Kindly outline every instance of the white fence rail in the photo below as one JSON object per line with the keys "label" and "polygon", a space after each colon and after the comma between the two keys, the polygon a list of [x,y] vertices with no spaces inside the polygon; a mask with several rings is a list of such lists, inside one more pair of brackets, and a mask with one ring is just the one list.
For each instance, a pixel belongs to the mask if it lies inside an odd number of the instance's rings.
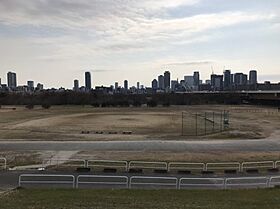
{"label": "white fence rail", "polygon": [[223,189],[225,186],[225,179],[223,178],[181,178],[179,181],[179,189],[183,189],[188,188],[188,189],[201,188],[214,188]]}
{"label": "white fence rail", "polygon": [[81,175],[77,176],[76,181],[74,175],[60,175],[38,174],[23,174],[19,176],[18,185],[21,186],[58,186],[70,186],[73,188],[126,188],[136,189],[138,188],[147,189],[211,189],[239,189],[244,188],[248,189],[253,188],[265,188],[272,187],[280,185],[280,176],[266,177],[250,177],[228,178],[187,178],[165,177],[134,176],[131,177],[127,176],[121,176],[87,175]]}
{"label": "white fence rail", "polygon": [[0,159],[0,170],[6,170],[7,168],[7,159],[2,157]]}
{"label": "white fence rail", "polygon": [[265,188],[269,186],[269,178],[265,177],[241,177],[239,178],[227,178],[225,181],[225,187],[226,189],[235,188],[247,188],[245,189],[252,188]]}
{"label": "white fence rail", "polygon": [[130,178],[130,181],[129,188],[149,188],[156,189],[160,188],[177,189],[178,187],[178,179],[175,177],[152,177],[138,176],[134,176]]}
{"label": "white fence rail", "polygon": [[126,161],[121,161],[105,160],[88,160],[87,163],[87,167],[100,168],[111,168],[122,169],[126,171],[128,170],[128,162]]}
{"label": "white fence rail", "polygon": [[163,169],[167,170],[168,168],[168,163],[166,162],[154,162],[138,161],[130,161],[128,165],[128,170],[133,169]]}
{"label": "white fence rail", "polygon": [[275,166],[274,161],[263,161],[259,162],[243,162],[241,166],[241,171],[243,171],[247,169],[260,169],[267,168],[265,169],[274,168]]}
{"label": "white fence rail", "polygon": [[113,176],[87,175],[79,175],[77,178],[76,184],[76,188],[87,187],[91,187],[100,188],[100,186],[104,187],[104,186],[108,187],[108,185],[111,189],[111,187],[124,188],[128,188],[129,186],[129,177],[125,176]]}
{"label": "white fence rail", "polygon": [[19,176],[18,185],[19,187],[25,185],[66,185],[70,186],[70,184],[72,188],[75,188],[75,177],[72,175],[59,175],[41,174],[23,174]]}
{"label": "white fence rail", "polygon": [[205,170],[205,164],[203,163],[191,163],[175,162],[170,162],[168,165],[168,171],[177,170],[177,171],[182,170],[198,171],[202,171]]}
{"label": "white fence rail", "polygon": [[207,163],[206,166],[206,171],[212,170],[210,171],[221,170],[234,170],[241,171],[241,164],[238,162],[227,162],[223,163]]}
{"label": "white fence rail", "polygon": [[48,160],[43,160],[42,165],[42,167],[47,167],[51,166],[60,167],[86,167],[86,160],[80,159],[46,159]]}

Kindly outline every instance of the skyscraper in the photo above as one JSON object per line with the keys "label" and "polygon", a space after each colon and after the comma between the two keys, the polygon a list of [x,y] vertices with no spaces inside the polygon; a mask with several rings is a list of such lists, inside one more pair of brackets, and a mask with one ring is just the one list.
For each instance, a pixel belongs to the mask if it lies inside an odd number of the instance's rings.
{"label": "skyscraper", "polygon": [[17,86],[17,82],[16,73],[10,72],[8,72],[7,75],[7,79],[8,87],[12,89],[16,88]]}
{"label": "skyscraper", "polygon": [[74,86],[73,90],[76,91],[80,90],[79,89],[79,80],[74,80]]}
{"label": "skyscraper", "polygon": [[128,90],[128,80],[125,80],[124,83],[124,89],[127,90]]}
{"label": "skyscraper", "polygon": [[91,73],[90,72],[86,72],[85,75],[85,87],[87,91],[88,89],[88,91],[92,89],[91,77]]}
{"label": "skyscraper", "polygon": [[194,80],[194,86],[197,86],[195,87],[199,86],[200,76],[199,72],[194,72],[193,78]]}
{"label": "skyscraper", "polygon": [[169,71],[165,71],[164,76],[164,89],[166,90],[170,89],[170,81],[171,83],[170,76],[170,72]]}
{"label": "skyscraper", "polygon": [[152,88],[153,90],[157,90],[158,86],[158,82],[155,78],[152,82]]}
{"label": "skyscraper", "polygon": [[28,90],[30,91],[34,91],[34,81],[27,81]]}
{"label": "skyscraper", "polygon": [[164,90],[164,77],[165,76],[161,75],[159,76],[158,77],[158,87],[160,90]]}
{"label": "skyscraper", "polygon": [[232,85],[231,80],[232,80],[231,75],[231,71],[229,70],[225,70],[224,73],[224,90],[230,90],[231,88],[231,83]]}
{"label": "skyscraper", "polygon": [[258,84],[257,83],[257,71],[255,70],[251,70],[249,74],[249,84],[254,85]]}

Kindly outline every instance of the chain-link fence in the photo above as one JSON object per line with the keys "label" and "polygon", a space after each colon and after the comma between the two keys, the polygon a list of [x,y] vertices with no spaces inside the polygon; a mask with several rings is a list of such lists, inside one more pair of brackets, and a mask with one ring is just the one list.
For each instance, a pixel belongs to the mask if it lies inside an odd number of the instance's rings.
{"label": "chain-link fence", "polygon": [[229,128],[229,112],[227,111],[223,111],[221,112],[213,112],[195,113],[183,112],[182,115],[182,135],[185,136],[202,136],[210,134],[222,132]]}

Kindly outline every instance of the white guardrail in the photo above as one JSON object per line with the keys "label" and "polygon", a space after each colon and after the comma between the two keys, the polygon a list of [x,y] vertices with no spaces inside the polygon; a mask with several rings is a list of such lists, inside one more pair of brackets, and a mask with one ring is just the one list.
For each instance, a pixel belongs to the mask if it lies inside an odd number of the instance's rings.
{"label": "white guardrail", "polygon": [[76,184],[76,188],[80,188],[84,186],[95,187],[105,186],[116,186],[119,188],[128,188],[129,186],[129,178],[126,176],[113,176],[95,175],[79,175],[77,178]]}
{"label": "white guardrail", "polygon": [[211,171],[220,170],[232,170],[241,171],[241,164],[238,162],[227,162],[223,163],[207,163],[206,166],[206,171],[210,171],[211,169]]}
{"label": "white guardrail", "polygon": [[128,171],[128,162],[126,161],[121,161],[105,160],[87,160],[87,167],[100,168],[114,168],[121,169],[127,171]]}
{"label": "white guardrail", "polygon": [[188,163],[174,162],[170,162],[168,165],[168,171],[177,170],[190,170],[190,171],[194,170],[201,171],[205,170],[205,164],[203,163]]}
{"label": "white guardrail", "polygon": [[72,175],[56,175],[34,174],[23,174],[19,176],[18,186],[29,185],[70,185],[74,188],[83,188],[87,187],[94,188],[126,188],[135,189],[139,188],[144,189],[162,189],[160,188],[169,189],[239,189],[244,188],[248,189],[253,188],[265,188],[272,187],[280,185],[280,176],[266,177],[250,177],[228,178],[187,178],[165,177],[134,176],[130,177],[126,176],[81,175],[76,178],[76,185],[75,182],[75,177]]}
{"label": "white guardrail", "polygon": [[20,187],[24,185],[71,185],[72,188],[75,188],[75,177],[72,175],[60,175],[42,174],[23,174],[19,176],[18,186]]}
{"label": "white guardrail", "polygon": [[0,170],[6,170],[7,168],[7,159],[3,157],[1,157],[0,160]]}
{"label": "white guardrail", "polygon": [[128,170],[135,168],[134,169],[140,168],[138,169],[163,169],[167,170],[168,168],[168,163],[166,162],[154,162],[138,161],[130,161],[128,165]]}
{"label": "white guardrail", "polygon": [[275,168],[275,164],[274,161],[263,161],[259,162],[243,162],[241,165],[241,171],[244,171],[246,169],[259,169],[263,168],[270,169]]}
{"label": "white guardrail", "polygon": [[158,188],[162,188],[177,189],[178,187],[178,179],[175,177],[154,177],[136,176],[132,176],[130,179],[129,189],[130,188],[151,188],[155,189]]}

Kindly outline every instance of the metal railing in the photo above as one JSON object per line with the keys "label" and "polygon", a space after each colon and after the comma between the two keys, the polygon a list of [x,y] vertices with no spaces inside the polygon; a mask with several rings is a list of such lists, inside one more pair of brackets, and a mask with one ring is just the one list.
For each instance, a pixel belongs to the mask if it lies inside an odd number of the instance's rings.
{"label": "metal railing", "polygon": [[179,181],[179,189],[188,188],[208,188],[218,188],[223,189],[225,186],[225,179],[223,178],[181,178]]}
{"label": "metal railing", "polygon": [[67,166],[70,167],[78,166],[82,167],[86,167],[86,160],[80,159],[46,159],[48,160],[43,160],[42,165],[42,167],[50,167],[48,166],[63,167]]}
{"label": "metal railing", "polygon": [[87,186],[97,188],[128,188],[133,189],[142,188],[146,188],[158,189],[162,188],[171,189],[205,189],[203,188],[212,189],[232,189],[247,188],[245,189],[254,188],[265,188],[272,187],[280,185],[280,176],[266,177],[249,177],[227,178],[188,178],[166,177],[142,176],[115,176],[93,175],[79,175],[76,179],[76,185],[75,182],[75,177],[72,175],[58,175],[36,174],[23,174],[19,176],[18,184],[19,186],[28,185],[70,185],[74,188],[82,188]]}
{"label": "metal railing", "polygon": [[191,170],[189,171],[196,170],[201,171],[205,170],[205,164],[203,163],[191,163],[175,162],[170,162],[168,165],[168,171],[177,170]]}
{"label": "metal railing", "polygon": [[205,169],[206,171],[213,170],[211,171],[216,170],[227,170],[229,169],[234,170],[241,171],[241,164],[238,162],[227,162],[223,163],[206,163],[206,167]]}
{"label": "metal railing", "polygon": [[269,186],[269,183],[270,179],[266,177],[241,177],[239,178],[226,178],[225,183],[225,189],[234,188],[242,188],[240,187],[249,188],[265,188]]}
{"label": "metal railing", "polygon": [[85,185],[93,186],[97,187],[101,185],[112,186],[118,186],[118,188],[128,188],[129,186],[129,177],[125,176],[113,176],[95,175],[79,175],[77,178],[76,184],[76,188],[80,188],[80,186]]}
{"label": "metal railing", "polygon": [[[52,185],[71,185],[73,189],[74,187],[75,189],[75,177],[72,175],[60,175],[42,174],[23,174],[19,176],[18,185],[20,188],[23,184],[34,185],[34,184],[45,185],[49,184]],[[26,178],[27,180],[24,179]],[[62,179],[64,180],[61,180]]]}
{"label": "metal railing", "polygon": [[87,160],[87,167],[100,168],[112,168],[125,169],[123,170],[128,171],[128,162],[126,161],[122,161],[106,160]]}
{"label": "metal railing", "polygon": [[7,168],[7,159],[3,157],[1,157],[0,160],[0,171],[2,169],[6,170]]}
{"label": "metal railing", "polygon": [[128,165],[128,170],[129,170],[133,168],[148,169],[163,169],[167,170],[168,168],[168,163],[166,162],[154,162],[138,161],[130,161]]}
{"label": "metal railing", "polygon": [[275,164],[274,161],[261,161],[259,162],[243,162],[241,165],[241,171],[244,171],[246,169],[258,169],[258,168],[260,169],[265,168],[269,169],[269,168],[273,169],[271,168],[275,168]]}
{"label": "metal railing", "polygon": [[137,176],[132,176],[130,179],[129,189],[130,188],[148,188],[170,188],[177,189],[178,187],[178,179],[175,177],[155,177]]}

